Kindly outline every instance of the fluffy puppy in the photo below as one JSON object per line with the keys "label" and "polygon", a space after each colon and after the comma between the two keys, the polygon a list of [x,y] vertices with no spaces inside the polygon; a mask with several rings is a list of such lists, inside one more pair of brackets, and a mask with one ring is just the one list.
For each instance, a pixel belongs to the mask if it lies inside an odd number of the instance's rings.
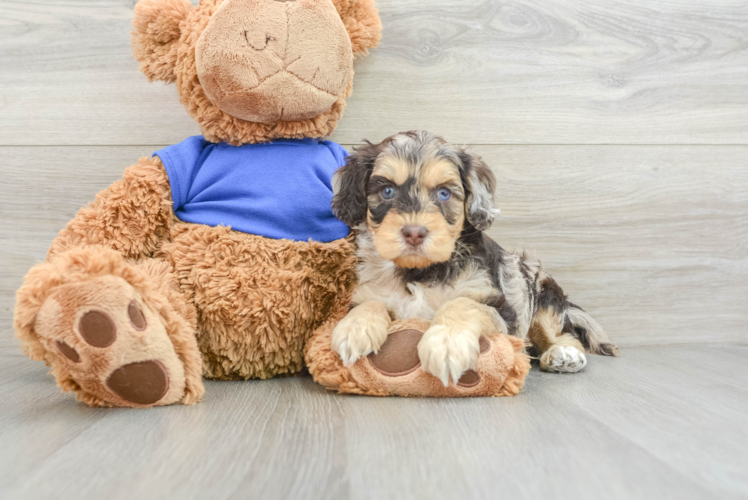
{"label": "fluffy puppy", "polygon": [[456,383],[466,370],[475,368],[479,354],[479,337],[496,330],[530,340],[540,359],[541,370],[576,373],[587,365],[586,352],[617,356],[619,352],[593,318],[571,302],[530,252],[505,250],[483,233],[500,212],[494,207],[495,176],[481,158],[430,133],[420,130],[395,135],[378,144],[369,143],[356,149],[333,179],[334,197],[332,203],[334,214],[357,232],[358,282],[350,312],[333,330],[332,346],[347,365],[378,349],[385,341],[391,320],[418,317],[432,321],[417,347],[423,369],[439,378],[447,387],[450,379]]}

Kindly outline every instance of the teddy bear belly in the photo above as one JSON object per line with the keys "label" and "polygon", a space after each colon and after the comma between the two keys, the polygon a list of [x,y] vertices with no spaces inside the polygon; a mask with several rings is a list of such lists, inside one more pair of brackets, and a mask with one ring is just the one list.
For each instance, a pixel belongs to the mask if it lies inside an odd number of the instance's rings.
{"label": "teddy bear belly", "polygon": [[303,347],[312,332],[338,309],[347,307],[355,277],[354,245],[350,239],[340,239],[329,243],[276,240],[234,231],[225,227],[214,227],[178,222],[172,231],[172,241],[164,245],[161,252],[173,265],[182,291],[193,301],[197,311],[197,338],[203,357],[204,377],[214,379],[268,378],[276,375],[296,373],[303,368]]}

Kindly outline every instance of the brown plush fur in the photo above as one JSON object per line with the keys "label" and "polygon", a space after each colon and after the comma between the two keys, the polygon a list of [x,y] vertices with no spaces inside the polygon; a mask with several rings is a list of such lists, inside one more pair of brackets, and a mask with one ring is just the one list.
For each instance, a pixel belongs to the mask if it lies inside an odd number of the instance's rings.
{"label": "brown plush fur", "polygon": [[[388,376],[373,367],[368,357],[363,357],[350,366],[344,366],[340,356],[331,349],[332,332],[338,321],[344,317],[344,313],[331,319],[316,331],[305,349],[305,358],[310,372],[316,381],[329,389],[342,393],[360,394],[372,396],[450,397],[513,396],[521,391],[530,368],[529,357],[523,353],[524,344],[522,340],[496,332],[485,337],[490,344],[489,349],[480,356],[476,371],[480,378],[477,384],[469,387],[458,386],[453,383],[446,387],[435,377],[419,368],[400,376]],[[389,333],[412,329],[423,332],[428,329],[430,322],[417,318],[392,322]]]}
{"label": "brown plush fur", "polygon": [[[313,118],[331,107],[345,90],[353,72],[353,56],[350,38],[333,4],[328,0],[306,0],[287,2],[260,0],[225,1],[204,30],[196,46],[196,64],[199,80],[206,95],[216,106],[233,117],[254,122],[273,123],[280,121],[295,121]],[[237,34],[243,34],[241,43],[236,43]]]}
{"label": "brown plush fur", "polygon": [[187,0],[141,0],[135,5],[134,13],[132,39],[133,54],[140,63],[140,71],[151,81],[160,80],[170,84],[176,79],[175,70],[177,59],[178,41],[181,35],[181,29],[180,24],[185,20],[191,9],[191,3]]}
{"label": "brown plush fur", "polygon": [[170,187],[168,177],[159,158],[142,157],[137,163],[125,169],[122,179],[117,181],[97,195],[94,202],[80,210],[52,243],[48,256],[50,257],[81,246],[101,244],[118,251],[124,256],[131,259],[140,259],[152,256],[169,236],[172,225],[176,219],[173,213]]}
{"label": "brown plush fur", "polygon": [[[163,261],[151,261],[138,265],[130,264],[119,252],[99,246],[88,246],[70,250],[35,267],[26,275],[23,286],[17,291],[14,327],[26,354],[33,359],[45,361],[51,368],[51,372],[63,391],[74,391],[79,400],[93,406],[137,406],[117,398],[101,387],[95,387],[78,377],[75,368],[53,347],[55,342],[61,340],[74,347],[77,342],[69,327],[66,332],[45,328],[45,321],[40,322],[39,313],[53,294],[63,291],[68,295],[74,294],[76,290],[89,287],[92,280],[115,277],[119,278],[159,315],[168,336],[184,366],[184,393],[177,399],[186,404],[193,404],[199,401],[203,393],[201,361],[194,333],[194,311],[177,288],[172,275]],[[84,297],[87,303],[101,303],[101,298]],[[97,360],[90,362],[96,369]],[[98,351],[98,356],[105,355],[104,351]],[[66,305],[75,308],[75,303]],[[91,378],[87,373],[84,379]]]}
{"label": "brown plush fur", "polygon": [[63,391],[76,391],[80,400],[96,406],[137,406],[114,398],[103,388],[85,390],[72,378],[67,361],[48,342],[46,348],[35,329],[36,317],[48,297],[58,286],[84,283],[102,276],[120,276],[160,313],[186,369],[188,390],[181,402],[196,403],[203,393],[201,375],[215,379],[269,378],[276,375],[297,373],[303,368],[303,347],[310,334],[334,311],[346,309],[355,280],[355,257],[351,238],[328,243],[274,240],[233,231],[228,228],[188,224],[173,218],[168,179],[159,158],[144,158],[126,170],[122,179],[100,193],[91,205],[82,209],[53,242],[47,261],[31,270],[17,296],[15,328],[26,352],[32,359],[46,360]]}
{"label": "brown plush fur", "polygon": [[355,57],[359,57],[368,54],[368,49],[376,47],[380,41],[382,28],[380,19],[376,9],[374,0],[331,0],[341,17],[351,39],[352,49]]}
{"label": "brown plush fur", "polygon": [[[226,142],[233,145],[262,142],[278,138],[313,138],[327,136],[333,132],[345,107],[345,99],[351,94],[353,77],[352,73],[345,88],[329,109],[312,118],[264,123],[248,121],[229,115],[208,98],[199,79],[196,61],[196,50],[198,42],[216,10],[226,1],[243,1],[239,0],[202,0],[199,5],[185,14],[184,7],[186,0],[141,0],[136,8],[132,41],[134,53],[141,64],[141,71],[151,80],[176,81],[181,101],[189,113],[198,123],[206,139],[213,142]],[[381,24],[373,0],[332,0],[351,39],[351,50],[353,55],[363,55],[378,44],[381,34]],[[168,1],[171,18],[162,11],[157,15],[153,5]],[[173,36],[177,28],[180,33],[179,39]]]}
{"label": "brown plush fur", "polygon": [[161,253],[173,265],[182,289],[196,306],[198,318],[197,337],[204,360],[204,376],[214,379],[268,378],[276,375],[298,373],[303,367],[303,347],[310,334],[329,317],[329,313],[347,305],[342,300],[349,295],[355,281],[355,261],[353,244],[349,239],[327,243],[274,240],[233,231],[228,228],[179,223],[172,230],[172,242],[165,244]]}
{"label": "brown plush fur", "polygon": [[[190,404],[199,401],[203,393],[202,376],[217,379],[263,378],[299,372],[303,366],[303,348],[310,334],[332,315],[344,314],[355,282],[355,260],[352,238],[327,243],[274,240],[217,227],[183,223],[174,216],[169,179],[159,158],[142,158],[70,221],[51,245],[46,261],[31,269],[17,295],[14,325],[25,352],[33,359],[46,361],[63,391],[75,391],[78,399],[91,405],[144,407],[179,402]],[[333,0],[301,0],[293,6],[279,6],[269,0],[203,0],[195,8],[186,0],[140,0],[135,8],[132,44],[142,72],[150,79],[177,83],[182,103],[201,126],[208,141],[240,144],[266,141],[277,138],[316,138],[332,133],[353,87],[350,60],[378,43],[381,26],[372,0]],[[286,31],[300,56],[311,56],[294,67],[284,58],[284,69],[317,86],[319,78],[339,78],[339,93],[330,107],[317,115],[312,102],[299,101],[297,112],[310,118],[261,124],[232,117],[209,99],[201,85],[196,64],[196,46],[216,10],[229,2],[250,3],[255,7],[286,10]],[[110,328],[111,344],[90,341],[83,317],[107,318],[95,328]],[[331,54],[316,50],[315,43],[334,31],[338,34],[338,63],[324,59]],[[127,392],[134,384],[132,365],[148,365],[152,377],[139,386],[145,391],[135,396]],[[239,29],[224,33],[230,39],[222,47],[244,43]],[[276,92],[280,100],[290,98],[282,85],[266,90],[266,96]],[[142,314],[143,328],[139,327],[129,309],[134,308]],[[289,20],[298,14],[303,18],[297,27]],[[314,15],[323,16],[326,21],[314,23]],[[244,32],[247,43],[253,34]],[[257,70],[248,59],[247,68]]]}

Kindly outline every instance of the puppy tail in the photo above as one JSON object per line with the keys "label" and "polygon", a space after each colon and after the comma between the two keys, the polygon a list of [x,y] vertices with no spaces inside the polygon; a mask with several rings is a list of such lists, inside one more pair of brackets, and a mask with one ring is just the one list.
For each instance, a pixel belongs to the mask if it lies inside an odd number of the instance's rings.
{"label": "puppy tail", "polygon": [[606,333],[596,320],[583,310],[574,304],[569,303],[565,313],[566,318],[565,324],[571,326],[571,333],[577,337],[585,348],[591,353],[609,356],[620,357],[620,351],[618,347],[610,342]]}

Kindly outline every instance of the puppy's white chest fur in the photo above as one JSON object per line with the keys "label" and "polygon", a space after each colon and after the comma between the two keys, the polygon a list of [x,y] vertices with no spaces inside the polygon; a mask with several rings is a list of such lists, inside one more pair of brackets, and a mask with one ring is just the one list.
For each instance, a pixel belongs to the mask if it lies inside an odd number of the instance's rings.
{"label": "puppy's white chest fur", "polygon": [[377,284],[361,283],[354,295],[354,303],[360,303],[371,300],[384,303],[396,319],[420,318],[432,320],[436,311],[441,304],[456,297],[450,287],[442,286],[430,288],[417,283],[411,283],[404,287],[393,280],[392,286]]}
{"label": "puppy's white chest fur", "polygon": [[467,297],[479,302],[497,293],[487,274],[476,267],[469,266],[462,271],[457,279],[448,284],[435,283],[429,284],[411,282],[406,284],[396,275],[397,269],[393,263],[369,254],[361,260],[358,270],[360,282],[354,295],[354,303],[358,304],[367,301],[376,301],[384,303],[396,319],[421,318],[432,321],[437,310],[445,303],[460,297]]}

